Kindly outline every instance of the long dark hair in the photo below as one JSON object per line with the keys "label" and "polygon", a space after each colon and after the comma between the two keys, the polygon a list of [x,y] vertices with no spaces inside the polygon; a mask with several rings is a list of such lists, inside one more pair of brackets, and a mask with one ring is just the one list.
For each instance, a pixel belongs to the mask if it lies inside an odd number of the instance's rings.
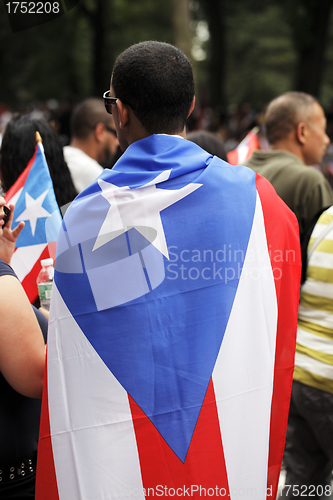
{"label": "long dark hair", "polygon": [[53,184],[57,202],[60,207],[72,201],[77,195],[68,167],[64,159],[61,141],[57,133],[47,121],[42,119],[35,119],[22,115],[15,115],[7,124],[2,140],[0,154],[0,166],[2,185],[3,189],[6,191],[13,185],[19,176],[24,170],[34,153],[36,144],[36,130],[41,134],[45,154]]}

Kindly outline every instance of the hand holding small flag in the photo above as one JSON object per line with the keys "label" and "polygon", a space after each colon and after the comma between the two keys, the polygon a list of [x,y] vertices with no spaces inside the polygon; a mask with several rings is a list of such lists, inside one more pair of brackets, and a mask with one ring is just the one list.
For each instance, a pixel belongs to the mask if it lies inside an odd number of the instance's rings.
{"label": "hand holding small flag", "polygon": [[6,194],[6,202],[15,204],[15,210],[10,221],[19,222],[18,229],[16,228],[11,236],[15,241],[15,251],[12,258],[11,263],[27,294],[32,304],[38,296],[36,280],[41,267],[40,260],[50,257],[55,258],[55,249],[58,232],[61,225],[61,214],[55,196],[52,182],[44,153],[41,137],[37,130],[35,153],[20,176]]}
{"label": "hand holding small flag", "polygon": [[13,254],[15,250],[16,241],[21,232],[25,225],[26,224],[22,221],[13,229],[11,228],[13,221],[14,205],[10,204],[8,208],[10,209],[8,220],[5,227],[3,229],[2,234],[0,237],[0,258],[10,265],[11,259]]}

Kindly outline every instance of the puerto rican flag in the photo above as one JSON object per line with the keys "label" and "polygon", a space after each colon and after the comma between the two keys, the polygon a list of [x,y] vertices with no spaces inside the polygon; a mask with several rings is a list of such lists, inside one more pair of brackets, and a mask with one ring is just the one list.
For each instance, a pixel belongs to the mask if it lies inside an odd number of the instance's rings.
{"label": "puerto rican flag", "polygon": [[11,260],[11,265],[19,278],[32,304],[38,298],[38,292],[36,282],[41,266],[40,261],[49,257],[55,258],[55,252],[56,242],[61,224],[61,216],[55,196],[51,179],[46,161],[42,144],[37,143],[34,155],[23,172],[6,194],[5,198],[7,204],[11,203],[15,205],[13,223],[25,221],[25,226],[17,239],[15,251]]}
{"label": "puerto rican flag", "polygon": [[258,137],[257,133],[258,131],[258,127],[256,127],[250,131],[234,150],[228,152],[227,155],[228,162],[233,165],[242,165],[246,160],[250,158],[255,150],[260,149]]}
{"label": "puerto rican flag", "polygon": [[112,170],[105,170],[99,178],[76,198],[66,213],[59,236],[48,335],[47,368],[43,399],[37,471],[36,500],[63,500],[147,499],[151,497],[221,497],[261,499],[276,497],[285,437],[293,372],[301,263],[296,218],[267,181],[246,167],[236,167],[208,154],[195,144],[178,137],[155,135],[130,145]]}

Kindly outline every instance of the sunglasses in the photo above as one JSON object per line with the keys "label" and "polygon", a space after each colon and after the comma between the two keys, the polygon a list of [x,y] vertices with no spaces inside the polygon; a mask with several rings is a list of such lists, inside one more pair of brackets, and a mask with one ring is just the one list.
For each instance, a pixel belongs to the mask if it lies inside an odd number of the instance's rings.
{"label": "sunglasses", "polygon": [[115,97],[110,97],[110,92],[109,90],[105,92],[104,91],[103,98],[106,111],[110,114],[112,114],[112,107],[116,102],[118,100],[132,107],[133,110],[133,107],[128,102],[122,99]]}

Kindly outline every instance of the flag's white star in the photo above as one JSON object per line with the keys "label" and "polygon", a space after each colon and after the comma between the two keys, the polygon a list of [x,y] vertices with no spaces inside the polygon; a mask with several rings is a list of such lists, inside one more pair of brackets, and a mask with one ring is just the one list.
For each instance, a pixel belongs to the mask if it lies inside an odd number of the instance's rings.
{"label": "flag's white star", "polygon": [[32,234],[34,236],[35,231],[38,218],[42,218],[49,217],[51,214],[46,210],[42,206],[45,198],[49,190],[45,190],[37,199],[34,199],[26,192],[25,196],[26,206],[25,210],[16,218],[16,221],[29,221],[30,223]]}
{"label": "flag's white star", "polygon": [[[158,175],[154,180],[140,187],[131,189],[127,186],[119,187],[103,180],[99,178],[98,182],[102,190],[102,195],[111,205],[95,242],[93,250],[98,248],[134,227],[138,231],[146,238],[164,255],[169,258],[160,212],[164,209],[180,200],[199,188],[202,184],[192,183],[178,190],[169,190],[157,188],[156,184],[165,181],[169,178],[171,170],[167,170]],[[152,241],[148,228],[154,228],[157,233],[157,237]]]}

